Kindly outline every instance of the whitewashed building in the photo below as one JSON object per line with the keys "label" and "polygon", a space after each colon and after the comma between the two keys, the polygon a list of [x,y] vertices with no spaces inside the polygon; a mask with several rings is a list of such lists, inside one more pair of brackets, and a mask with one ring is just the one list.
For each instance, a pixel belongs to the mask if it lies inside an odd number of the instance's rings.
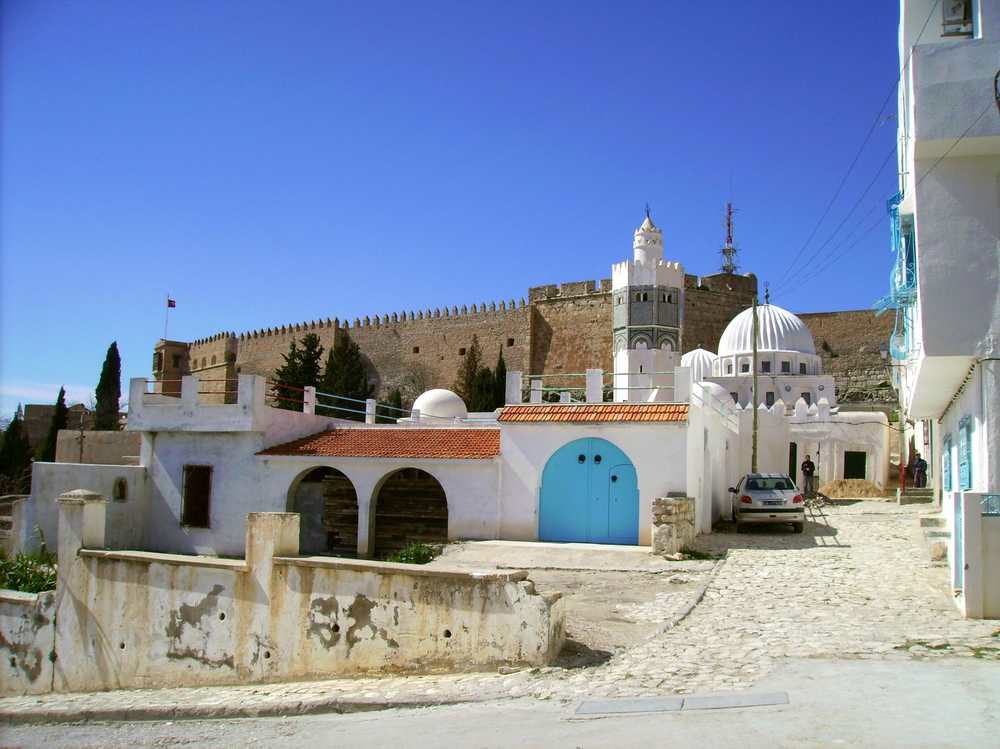
{"label": "whitewashed building", "polygon": [[969,616],[1000,615],[1000,574],[987,584],[988,570],[1000,568],[1000,536],[996,536],[1000,510],[1000,244],[1000,114],[996,100],[995,77],[1000,67],[1000,0],[972,0],[938,3],[928,0],[902,0],[899,36],[900,84],[898,113],[899,193],[889,202],[894,256],[889,293],[878,305],[896,314],[896,328],[889,344],[903,415],[913,423],[913,445],[929,463],[930,480],[953,537],[950,553],[959,604]]}

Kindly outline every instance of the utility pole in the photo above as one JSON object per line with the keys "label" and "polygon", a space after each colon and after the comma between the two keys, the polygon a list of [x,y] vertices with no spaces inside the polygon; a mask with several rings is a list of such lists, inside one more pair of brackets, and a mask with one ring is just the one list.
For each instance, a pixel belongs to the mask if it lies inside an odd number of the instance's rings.
{"label": "utility pole", "polygon": [[758,324],[757,299],[755,295],[753,302],[752,313],[752,403],[753,411],[752,434],[752,451],[751,472],[755,474],[758,470],[758,355]]}

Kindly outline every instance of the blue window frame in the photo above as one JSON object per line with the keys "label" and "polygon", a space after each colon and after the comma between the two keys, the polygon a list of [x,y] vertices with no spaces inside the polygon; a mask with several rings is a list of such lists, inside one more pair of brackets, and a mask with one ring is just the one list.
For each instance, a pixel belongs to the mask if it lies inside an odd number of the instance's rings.
{"label": "blue window frame", "polygon": [[972,422],[970,416],[965,416],[959,421],[958,440],[959,489],[963,491],[971,490],[972,484]]}
{"label": "blue window frame", "polygon": [[943,491],[948,492],[952,491],[952,475],[951,458],[952,440],[950,434],[944,438],[942,446],[942,485]]}

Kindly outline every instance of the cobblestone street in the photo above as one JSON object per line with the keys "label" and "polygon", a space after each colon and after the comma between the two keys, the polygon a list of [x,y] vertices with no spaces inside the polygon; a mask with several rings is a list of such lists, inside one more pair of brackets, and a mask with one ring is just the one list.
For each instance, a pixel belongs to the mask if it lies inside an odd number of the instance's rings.
{"label": "cobblestone street", "polygon": [[0,699],[0,716],[7,720],[95,717],[122,718],[164,717],[172,710],[189,717],[259,714],[278,715],[324,710],[354,711],[392,705],[446,703],[516,697],[571,700],[584,696],[641,696],[743,689],[752,686],[786,659],[917,659],[972,658],[1000,661],[1000,622],[963,620],[950,600],[945,566],[932,566],[917,527],[918,508],[874,501],[814,510],[803,535],[781,527],[755,528],[745,533],[720,532],[698,539],[698,550],[726,556],[697,588],[685,584],[675,593],[658,592],[648,603],[622,608],[617,615],[659,619],[659,631],[638,644],[621,650],[600,666],[569,668],[553,667],[498,673],[350,679],[288,684],[55,695]]}

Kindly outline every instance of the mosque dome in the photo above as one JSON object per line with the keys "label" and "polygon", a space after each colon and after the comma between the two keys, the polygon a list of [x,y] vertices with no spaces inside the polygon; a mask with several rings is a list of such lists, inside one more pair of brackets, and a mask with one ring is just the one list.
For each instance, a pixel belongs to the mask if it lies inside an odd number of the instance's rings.
{"label": "mosque dome", "polygon": [[692,375],[692,381],[697,382],[703,381],[713,373],[713,364],[718,358],[715,354],[702,348],[697,348],[684,354],[681,358],[681,366],[690,368]]}
{"label": "mosque dome", "polygon": [[[757,307],[758,319],[758,351],[781,351],[815,355],[815,348],[812,334],[804,323],[794,314],[773,304],[764,304]],[[736,316],[727,326],[721,337],[719,347],[719,357],[751,353],[753,349],[753,308],[747,308]]]}
{"label": "mosque dome", "polygon": [[457,394],[450,390],[438,388],[429,390],[421,394],[414,402],[412,408],[420,412],[421,417],[426,416],[442,418],[468,418],[468,411],[464,402]]}

